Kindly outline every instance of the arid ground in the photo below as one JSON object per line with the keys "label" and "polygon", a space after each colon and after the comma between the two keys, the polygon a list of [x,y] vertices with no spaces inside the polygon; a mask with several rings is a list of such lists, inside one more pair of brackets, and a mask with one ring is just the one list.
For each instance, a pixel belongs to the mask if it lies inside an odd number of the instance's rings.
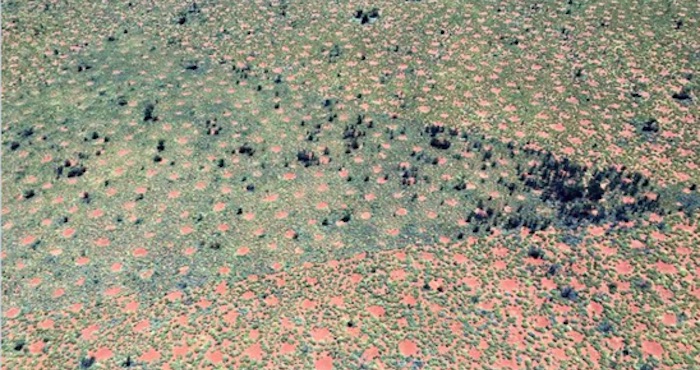
{"label": "arid ground", "polygon": [[694,0],[316,1],[4,1],[2,8],[2,367],[8,369],[672,369],[699,369],[700,228],[700,4]]}

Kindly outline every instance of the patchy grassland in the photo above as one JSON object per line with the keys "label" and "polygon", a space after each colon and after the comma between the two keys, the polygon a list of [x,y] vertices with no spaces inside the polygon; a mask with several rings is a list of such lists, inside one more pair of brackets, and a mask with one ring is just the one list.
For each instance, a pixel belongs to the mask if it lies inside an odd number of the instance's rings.
{"label": "patchy grassland", "polygon": [[3,357],[8,367],[273,368],[584,368],[618,366],[636,368],[685,368],[698,362],[698,348],[691,340],[697,318],[699,136],[698,119],[698,6],[692,2],[461,2],[393,1],[375,5],[352,2],[250,2],[41,4],[12,1],[3,3],[3,253]]}

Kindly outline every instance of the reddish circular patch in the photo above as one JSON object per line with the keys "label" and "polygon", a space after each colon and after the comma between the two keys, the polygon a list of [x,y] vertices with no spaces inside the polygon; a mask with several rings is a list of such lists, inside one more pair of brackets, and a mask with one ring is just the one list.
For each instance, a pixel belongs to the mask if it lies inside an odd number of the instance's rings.
{"label": "reddish circular patch", "polygon": [[513,291],[518,289],[519,288],[519,284],[517,280],[515,279],[505,279],[500,282],[501,289],[502,289],[507,292]]}
{"label": "reddish circular patch", "polygon": [[402,355],[407,357],[414,356],[419,353],[418,352],[418,347],[415,342],[414,342],[410,340],[406,339],[399,342],[398,347],[399,350]]}
{"label": "reddish circular patch", "polygon": [[93,355],[97,361],[102,361],[107,360],[113,356],[113,353],[109,348],[105,347],[101,347],[96,351],[95,351]]}
{"label": "reddish circular patch", "polygon": [[315,328],[315,329],[311,331],[311,335],[314,341],[323,341],[331,337],[331,335],[330,331],[326,328]]}
{"label": "reddish circular patch", "polygon": [[371,306],[367,308],[367,310],[372,316],[377,317],[381,317],[385,314],[385,310],[383,307],[374,305],[376,306]]}
{"label": "reddish circular patch", "polygon": [[14,318],[18,317],[21,311],[21,309],[17,307],[11,307],[5,311],[5,316],[8,318]]}
{"label": "reddish circular patch", "polygon": [[28,235],[21,239],[21,245],[24,246],[29,245],[35,242],[37,238],[36,237],[32,235]]}
{"label": "reddish circular patch", "polygon": [[223,360],[223,354],[221,351],[217,350],[207,354],[207,360],[214,364],[218,364],[222,362]]}
{"label": "reddish circular patch", "polygon": [[286,343],[282,343],[280,347],[280,354],[282,354],[282,355],[294,353],[296,351],[296,347],[294,344]]}
{"label": "reddish circular patch", "polygon": [[158,361],[161,357],[161,356],[160,352],[159,352],[152,348],[152,349],[149,350],[143,353],[139,358],[139,360],[146,362],[153,362]]}
{"label": "reddish circular patch", "polygon": [[110,241],[108,238],[104,237],[103,237],[95,240],[95,245],[99,247],[106,247],[110,245]]}
{"label": "reddish circular patch", "polygon": [[44,330],[53,329],[55,324],[54,320],[48,319],[41,321],[38,325],[39,328]]}
{"label": "reddish circular patch", "polygon": [[69,238],[73,236],[76,232],[77,231],[73,228],[67,228],[62,232],[62,236],[66,238]]}
{"label": "reddish circular patch", "polygon": [[333,365],[333,360],[330,356],[326,355],[324,355],[316,360],[315,363],[315,369],[318,370],[332,370],[334,366]]}
{"label": "reddish circular patch", "polygon": [[148,253],[148,251],[144,248],[140,247],[142,248],[138,248],[133,251],[133,255],[138,258],[141,257],[145,257]]}
{"label": "reddish circular patch", "polygon": [[245,355],[249,357],[249,358],[257,361],[261,361],[263,357],[263,351],[261,346],[259,343],[255,343],[248,347],[245,351]]}
{"label": "reddish circular patch", "polygon": [[664,350],[660,343],[653,341],[643,341],[642,344],[642,352],[649,355],[659,358],[661,358],[664,352]]}

